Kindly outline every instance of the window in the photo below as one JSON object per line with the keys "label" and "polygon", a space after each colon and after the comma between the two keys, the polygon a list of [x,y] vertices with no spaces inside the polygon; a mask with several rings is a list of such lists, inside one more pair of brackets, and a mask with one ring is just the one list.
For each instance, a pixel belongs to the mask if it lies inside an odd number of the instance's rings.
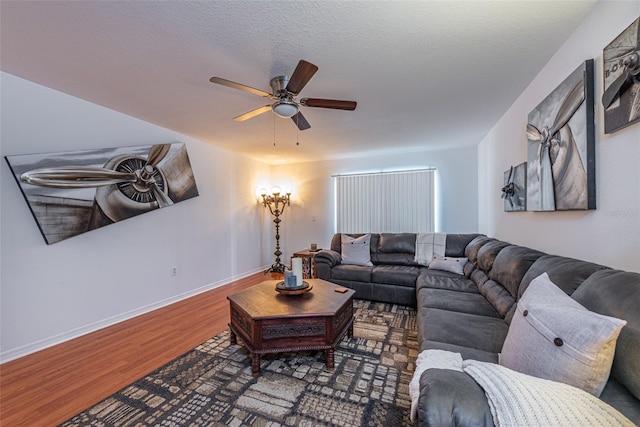
{"label": "window", "polygon": [[346,233],[421,232],[434,232],[435,168],[409,171],[372,173],[334,176],[336,216],[336,232]]}

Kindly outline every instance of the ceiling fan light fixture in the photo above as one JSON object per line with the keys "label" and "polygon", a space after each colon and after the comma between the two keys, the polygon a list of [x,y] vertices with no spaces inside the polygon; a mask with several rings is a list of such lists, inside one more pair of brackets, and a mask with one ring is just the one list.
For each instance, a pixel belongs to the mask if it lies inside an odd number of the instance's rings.
{"label": "ceiling fan light fixture", "polygon": [[281,101],[272,105],[272,109],[274,113],[280,117],[285,118],[289,118],[293,116],[298,113],[298,106],[294,103],[286,101]]}

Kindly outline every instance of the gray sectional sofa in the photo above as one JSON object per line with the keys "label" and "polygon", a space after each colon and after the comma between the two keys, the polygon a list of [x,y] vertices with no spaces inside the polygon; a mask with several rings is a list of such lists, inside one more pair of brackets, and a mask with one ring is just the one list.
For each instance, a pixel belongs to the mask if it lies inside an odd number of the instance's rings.
{"label": "gray sectional sofa", "polygon": [[[350,265],[341,263],[341,233],[333,236],[329,250],[320,251],[315,256],[317,277],[348,287],[356,291],[356,297],[368,300],[401,304],[416,307],[416,282],[419,276],[427,270],[415,261],[416,233],[399,233],[371,234],[370,255],[373,266]],[[446,238],[446,251],[445,255],[453,257],[463,256],[467,244],[479,234],[448,234]],[[353,234],[355,238],[363,234]]]}
{"label": "gray sectional sofa", "polygon": [[[356,298],[413,306],[417,308],[419,350],[437,349],[460,353],[462,357],[496,364],[519,300],[533,279],[546,272],[551,280],[568,295],[591,311],[628,321],[619,334],[610,375],[600,399],[615,408],[636,424],[640,424],[640,274],[616,270],[589,262],[545,253],[478,234],[447,234],[445,256],[468,258],[462,275],[424,267],[414,262],[415,234],[409,233],[372,235],[370,247],[372,266],[348,265],[340,263],[340,233],[333,237],[330,250],[320,251],[315,257],[318,277],[356,290]],[[420,395],[418,403],[418,426],[494,426],[493,419],[484,391],[467,373],[442,369],[428,369],[420,376]]]}

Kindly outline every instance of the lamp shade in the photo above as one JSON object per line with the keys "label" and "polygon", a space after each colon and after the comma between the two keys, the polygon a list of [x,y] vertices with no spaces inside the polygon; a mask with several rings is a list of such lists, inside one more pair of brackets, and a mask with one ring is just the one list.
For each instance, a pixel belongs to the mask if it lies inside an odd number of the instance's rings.
{"label": "lamp shade", "polygon": [[272,105],[272,109],[274,113],[281,117],[285,118],[289,118],[295,115],[298,111],[298,106],[294,103],[284,101],[280,101]]}

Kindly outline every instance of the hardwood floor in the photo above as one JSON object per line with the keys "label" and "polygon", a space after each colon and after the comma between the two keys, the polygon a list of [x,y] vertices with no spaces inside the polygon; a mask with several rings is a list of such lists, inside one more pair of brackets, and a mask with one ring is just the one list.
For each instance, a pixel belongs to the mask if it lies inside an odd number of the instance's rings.
{"label": "hardwood floor", "polygon": [[0,365],[0,426],[53,426],[60,423],[189,350],[227,328],[229,317],[229,304],[226,296],[271,278],[263,273],[259,273],[117,324],[24,357]]}

